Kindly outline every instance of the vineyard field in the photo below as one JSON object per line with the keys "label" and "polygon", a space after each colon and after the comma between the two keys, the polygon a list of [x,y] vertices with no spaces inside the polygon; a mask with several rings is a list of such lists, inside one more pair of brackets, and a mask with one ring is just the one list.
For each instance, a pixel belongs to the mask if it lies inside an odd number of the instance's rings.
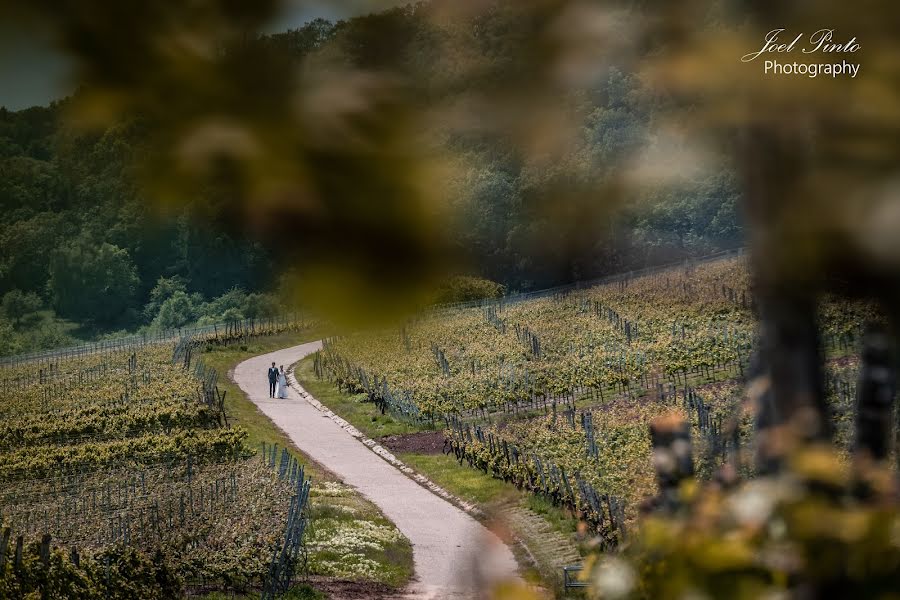
{"label": "vineyard field", "polygon": [[[430,311],[397,329],[359,333],[330,339],[315,360],[316,372],[346,391],[358,393],[407,422],[444,428],[453,453],[471,465],[576,509],[614,546],[634,522],[642,502],[656,491],[649,424],[656,417],[673,413],[690,422],[698,471],[707,477],[728,461],[744,472],[752,466],[753,418],[743,398],[757,340],[756,306],[746,257],[738,256],[694,265],[690,264],[590,287],[581,287]],[[832,408],[838,446],[846,451],[850,443],[857,359],[853,358],[864,322],[876,313],[870,305],[825,298],[820,310],[828,402]]]}
{"label": "vineyard field", "polygon": [[[271,594],[290,577],[299,557],[311,485],[298,459],[275,447],[249,448],[242,428],[228,426],[216,372],[204,365],[197,350],[203,340],[185,338],[176,343],[122,345],[70,356],[49,356],[30,362],[10,363],[0,369],[0,560],[0,589],[11,596],[61,583],[26,577],[30,547],[44,559],[52,554],[62,572],[84,585],[84,598],[132,589],[147,597],[192,589],[260,589]],[[118,574],[132,560],[145,565],[149,571],[123,587]]]}

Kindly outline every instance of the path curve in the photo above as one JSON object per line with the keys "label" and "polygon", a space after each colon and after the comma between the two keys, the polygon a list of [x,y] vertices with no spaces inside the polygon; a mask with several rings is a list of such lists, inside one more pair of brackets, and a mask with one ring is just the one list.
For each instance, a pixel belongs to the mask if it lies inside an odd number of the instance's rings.
{"label": "path curve", "polygon": [[257,407],[288,435],[299,449],[357,489],[383,512],[412,543],[415,578],[408,591],[410,596],[418,598],[467,598],[476,596],[479,588],[483,590],[485,573],[490,578],[516,578],[516,562],[509,548],[494,534],[465,512],[422,487],[372,451],[323,412],[305,400],[298,389],[288,389],[288,399],[273,400],[268,397],[267,367],[272,363],[288,366],[321,348],[321,342],[312,342],[247,359],[235,368],[232,378]]}

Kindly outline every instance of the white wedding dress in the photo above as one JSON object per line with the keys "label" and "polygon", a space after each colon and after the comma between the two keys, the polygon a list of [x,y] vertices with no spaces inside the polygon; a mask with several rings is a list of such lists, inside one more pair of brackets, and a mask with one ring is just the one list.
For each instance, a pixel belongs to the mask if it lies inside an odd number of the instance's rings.
{"label": "white wedding dress", "polygon": [[275,397],[282,399],[287,398],[287,385],[285,373],[281,371],[278,377],[276,388],[276,392]]}

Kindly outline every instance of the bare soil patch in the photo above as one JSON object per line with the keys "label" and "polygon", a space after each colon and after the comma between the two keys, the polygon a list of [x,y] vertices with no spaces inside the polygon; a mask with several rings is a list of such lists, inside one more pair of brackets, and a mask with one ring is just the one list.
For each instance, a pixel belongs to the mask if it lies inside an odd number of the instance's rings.
{"label": "bare soil patch", "polygon": [[316,589],[326,594],[329,600],[349,600],[364,599],[385,600],[397,598],[402,592],[388,585],[372,582],[364,582],[341,580],[334,580],[326,578],[311,577],[308,582]]}
{"label": "bare soil patch", "polygon": [[445,439],[442,431],[428,431],[409,434],[385,436],[378,439],[378,443],[387,449],[394,453],[439,454],[443,452]]}

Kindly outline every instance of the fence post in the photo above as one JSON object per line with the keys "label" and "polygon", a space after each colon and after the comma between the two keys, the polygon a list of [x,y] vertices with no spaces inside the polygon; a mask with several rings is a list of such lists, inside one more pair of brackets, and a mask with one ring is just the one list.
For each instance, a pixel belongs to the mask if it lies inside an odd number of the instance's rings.
{"label": "fence post", "polygon": [[50,534],[45,533],[42,537],[40,548],[40,559],[46,569],[49,565],[50,543],[51,538]]}
{"label": "fence post", "polygon": [[21,568],[22,560],[23,543],[24,539],[21,535],[16,538],[16,544],[14,562],[14,568],[17,572]]}
{"label": "fence post", "polygon": [[2,536],[0,536],[0,573],[2,573],[5,567],[6,562],[6,558],[11,530],[8,526],[3,531]]}

